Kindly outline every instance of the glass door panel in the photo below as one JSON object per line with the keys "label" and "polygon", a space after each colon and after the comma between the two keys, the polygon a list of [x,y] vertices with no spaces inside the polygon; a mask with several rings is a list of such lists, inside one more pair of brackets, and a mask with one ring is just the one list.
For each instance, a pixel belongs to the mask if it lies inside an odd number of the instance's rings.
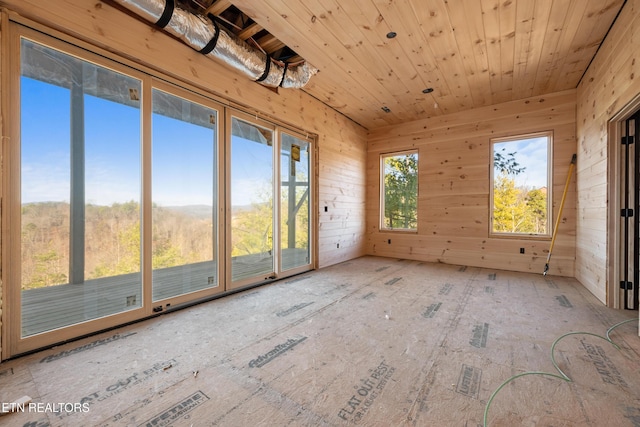
{"label": "glass door panel", "polygon": [[21,338],[141,307],[142,299],[140,234],[141,154],[140,148],[141,120],[139,96],[142,84],[139,80],[23,38],[20,42],[20,125],[21,267]]}
{"label": "glass door panel", "polygon": [[280,251],[281,257],[281,270],[285,271],[310,264],[310,203],[310,167],[309,145],[307,141],[282,132],[280,151],[281,155],[280,162],[281,175],[280,180],[281,192],[280,199],[281,227]]}
{"label": "glass door panel", "polygon": [[231,121],[231,153],[230,160],[231,166],[230,181],[231,195],[231,275],[232,283],[252,278],[265,279],[274,274],[274,246],[273,237],[274,209],[273,205],[274,195],[273,179],[274,175],[274,131],[233,117]]}
{"label": "glass door panel", "polygon": [[152,126],[152,228],[153,301],[156,301],[207,289],[218,287],[218,270],[217,247],[218,243],[217,194],[217,132],[218,114],[216,110],[176,96],[154,89],[152,96],[153,109]]}

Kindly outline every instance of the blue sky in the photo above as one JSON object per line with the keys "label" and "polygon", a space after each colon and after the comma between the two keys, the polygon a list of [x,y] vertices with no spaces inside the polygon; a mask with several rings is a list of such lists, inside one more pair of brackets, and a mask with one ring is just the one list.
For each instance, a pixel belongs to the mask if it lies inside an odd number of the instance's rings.
{"label": "blue sky", "polygon": [[[42,201],[70,201],[70,131],[69,90],[24,78],[21,81],[22,107],[21,148],[22,182],[21,190],[23,203]],[[103,204],[140,199],[139,113],[136,109],[85,95],[85,176],[86,186],[85,191],[87,203]],[[113,116],[117,120],[105,120]]]}
{"label": "blue sky", "polygon": [[214,190],[213,185],[214,178],[213,174],[215,135],[213,130],[168,117],[154,114],[153,119],[153,147],[152,151],[153,195],[153,202],[163,206],[194,205],[213,205]]}
{"label": "blue sky", "polygon": [[527,139],[516,141],[502,142],[494,144],[494,151],[501,151],[504,147],[506,153],[516,152],[514,157],[521,167],[525,167],[525,172],[516,176],[516,185],[526,186],[536,188],[547,186],[547,137],[537,137],[535,138]]}
{"label": "blue sky", "polygon": [[[22,203],[45,201],[70,201],[70,131],[69,90],[27,78],[22,78],[22,130]],[[136,108],[85,94],[85,120],[86,202],[101,205],[110,205],[115,202],[140,201],[141,162],[140,147],[140,111]],[[153,118],[152,178],[154,203],[165,206],[188,205],[213,205],[213,170],[215,133],[209,128],[155,114]],[[238,206],[265,201],[260,197],[269,189],[272,178],[273,147],[234,136],[232,142],[232,205]],[[520,141],[493,144],[496,151],[506,147],[506,152],[516,152],[516,160],[527,170],[516,177],[518,184],[537,188],[547,184],[546,138],[534,138]]]}
{"label": "blue sky", "polygon": [[22,186],[22,203],[48,200],[57,201],[69,201],[69,170],[70,160],[69,147],[70,131],[69,124],[70,120],[68,109],[59,108],[58,99],[69,96],[69,91],[61,88],[43,84],[33,80],[23,78],[21,82],[22,90],[22,108],[21,112],[22,120],[21,138],[23,142],[21,148],[23,185]]}
{"label": "blue sky", "polygon": [[[21,150],[22,184],[22,203],[49,201],[70,201],[70,133],[69,90],[27,78],[21,78],[22,111]],[[110,205],[116,202],[139,201],[141,192],[140,111],[136,108],[85,95],[85,122],[86,202],[101,205]],[[156,114],[153,118],[152,178],[153,186],[153,202],[166,206],[204,204],[211,205],[213,197],[213,176],[212,172],[215,138],[214,130]],[[233,190],[232,205],[247,205],[272,182],[272,147],[234,136],[232,172]]]}

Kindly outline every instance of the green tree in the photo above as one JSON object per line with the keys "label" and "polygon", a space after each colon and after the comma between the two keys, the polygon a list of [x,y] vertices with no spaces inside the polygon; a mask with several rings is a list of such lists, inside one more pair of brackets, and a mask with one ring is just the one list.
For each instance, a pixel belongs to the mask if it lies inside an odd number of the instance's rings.
{"label": "green tree", "polygon": [[527,210],[531,217],[533,225],[533,232],[537,234],[542,234],[547,232],[547,194],[546,189],[533,189],[528,192],[526,198]]}
{"label": "green tree", "polygon": [[526,223],[527,217],[526,202],[522,196],[522,191],[515,186],[515,179],[503,172],[498,175],[494,180],[494,192],[493,199],[494,203],[493,218],[493,231],[498,232],[522,233],[526,232],[523,228]]}
{"label": "green tree", "polygon": [[273,246],[273,204],[272,187],[271,183],[265,183],[263,187],[256,189],[256,195],[254,201],[249,209],[236,211],[232,220],[233,229],[232,238],[232,256],[266,253],[271,251]]}
{"label": "green tree", "polygon": [[171,241],[167,238],[161,240],[155,239],[154,240],[152,262],[153,269],[172,267],[187,264],[187,260],[182,257],[179,248],[171,245]]}
{"label": "green tree", "polygon": [[545,189],[534,189],[528,190],[522,187],[517,187],[514,178],[505,173],[501,173],[494,181],[494,190],[493,231],[498,232],[535,234],[547,233],[547,196]]}
{"label": "green tree", "polygon": [[23,289],[51,286],[66,283],[68,280],[67,276],[61,272],[61,268],[60,264],[61,258],[54,249],[50,249],[35,256],[36,267],[35,268],[35,274],[33,274],[28,285],[23,285]]}
{"label": "green tree", "polygon": [[417,227],[418,170],[418,156],[416,152],[412,154],[384,157],[384,204],[385,226],[389,228],[398,228],[411,229]]}
{"label": "green tree", "polygon": [[526,168],[518,163],[516,157],[517,152],[507,152],[505,146],[499,150],[494,151],[494,157],[493,161],[494,167],[493,222],[493,231],[498,232],[534,234],[546,233],[547,227],[547,196],[546,189],[529,189],[525,187],[517,187],[515,177],[525,172]]}
{"label": "green tree", "polygon": [[110,258],[96,267],[91,276],[93,278],[121,275],[140,271],[140,223],[138,222],[131,225],[118,233],[118,240],[116,257]]}

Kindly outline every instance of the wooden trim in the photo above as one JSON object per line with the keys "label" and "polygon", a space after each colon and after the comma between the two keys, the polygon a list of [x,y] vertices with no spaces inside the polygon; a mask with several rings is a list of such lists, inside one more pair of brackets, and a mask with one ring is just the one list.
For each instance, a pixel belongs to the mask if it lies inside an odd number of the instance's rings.
{"label": "wooden trim", "polygon": [[319,172],[320,168],[319,163],[319,149],[318,138],[314,137],[313,139],[311,166],[313,169],[309,176],[313,178],[312,186],[310,188],[312,191],[312,198],[314,207],[310,213],[312,216],[312,221],[310,225],[313,236],[311,243],[313,251],[311,259],[312,263],[312,269],[319,269],[320,237],[319,229],[320,219],[320,198]]}
{"label": "wooden trim", "polygon": [[6,124],[10,122],[13,108],[10,108],[10,96],[6,96],[9,92],[11,85],[9,69],[10,62],[9,58],[10,44],[9,13],[4,7],[0,11],[0,155],[4,161],[0,163],[0,240],[2,244],[0,248],[0,362],[10,355],[8,342],[9,332],[9,318],[10,310],[6,311],[9,306],[8,278],[6,266],[8,263],[11,252],[7,237],[10,229],[7,219],[7,206],[7,184],[9,176],[7,171],[9,162],[7,162],[11,140]]}
{"label": "wooden trim", "polygon": [[142,289],[144,314],[148,315],[152,315],[152,277],[153,273],[152,260],[152,250],[145,250],[145,248],[152,248],[153,233],[152,212],[152,141],[152,94],[153,86],[150,79],[143,80],[141,107],[142,122],[141,149],[141,190],[142,194],[141,201],[141,230],[142,234],[141,239]]}
{"label": "wooden trim", "polygon": [[[419,204],[420,194],[419,182],[420,170],[420,157],[418,149],[409,149],[411,150],[393,151],[379,154],[379,212],[378,231],[383,232],[394,232],[417,233],[420,220],[418,214],[415,220],[417,220],[415,228],[405,228],[399,229],[389,228],[384,226],[385,214],[385,208],[384,165],[384,158],[391,157],[414,154],[418,155],[418,168],[416,172],[417,186],[416,203]],[[416,205],[417,212],[415,213],[419,214],[419,209]]]}
{"label": "wooden trim", "polygon": [[[196,83],[197,79],[190,81],[184,78],[177,77],[173,74],[169,74],[158,67],[147,65],[140,60],[131,59],[125,52],[116,52],[108,46],[86,41],[82,35],[64,31],[60,28],[53,27],[53,22],[39,22],[24,16],[12,10],[6,9],[10,21],[46,34],[83,49],[92,54],[99,55],[121,64],[177,86],[185,88],[230,108],[256,117],[266,121],[306,135],[317,137],[317,134],[304,129],[275,115],[247,104],[212,91],[207,87]],[[162,34],[169,39],[169,43],[177,43],[187,51],[191,49]]]}
{"label": "wooden trim", "polygon": [[[233,281],[232,276],[232,221],[233,217],[232,212],[232,183],[231,172],[232,154],[231,149],[233,128],[232,124],[234,118],[241,120],[256,126],[272,131],[273,142],[272,147],[273,151],[272,156],[276,156],[276,148],[280,145],[277,141],[276,126],[264,120],[259,124],[260,119],[258,115],[254,117],[242,112],[237,111],[227,114],[225,133],[225,147],[227,154],[225,161],[226,190],[225,204],[226,202],[226,244],[225,246],[226,290],[236,290],[251,286],[258,281],[256,276],[250,278]],[[276,230],[275,225],[272,228],[272,248],[276,247]],[[274,201],[276,196],[275,191],[275,172],[276,163],[274,163],[272,172],[274,179]],[[276,270],[275,264],[272,271]]]}
{"label": "wooden trim", "polygon": [[[549,240],[552,235],[554,226],[553,191],[554,182],[553,178],[554,162],[554,158],[553,154],[554,148],[554,134],[553,130],[548,130],[537,132],[492,138],[491,137],[489,145],[490,156],[489,173],[489,219],[488,223],[489,227],[488,234],[489,238],[511,238],[526,239]],[[493,228],[494,178],[494,163],[493,148],[495,143],[512,142],[539,137],[548,137],[547,155],[547,233],[543,234],[505,233],[495,232]]]}
{"label": "wooden trim", "polygon": [[620,126],[623,120],[611,120],[608,124],[608,161],[609,165],[607,173],[608,196],[609,202],[607,217],[607,233],[609,236],[607,247],[607,257],[610,262],[606,262],[607,269],[606,273],[607,281],[605,301],[607,306],[620,309],[620,269],[621,253],[620,249],[621,241],[620,212],[621,200],[620,193],[621,189],[620,180],[621,169],[620,148]]}
{"label": "wooden trim", "polygon": [[21,228],[20,169],[20,41],[23,37],[81,59],[143,81],[146,76],[137,70],[68,43],[13,22],[9,27],[11,47],[5,56],[10,64],[7,72],[12,91],[17,91],[9,97],[14,104],[9,108],[11,116],[8,122],[12,143],[5,159],[9,167],[7,171],[6,203],[8,214],[7,232],[4,236],[3,249],[10,251],[6,271],[8,283],[13,286],[7,286],[10,297],[8,308],[11,326],[8,337],[8,356],[19,354],[47,345],[71,339],[106,328],[136,320],[145,316],[144,307],[123,312],[103,318],[93,319],[67,327],[27,337],[21,337],[21,292],[20,288],[21,244],[19,236]]}
{"label": "wooden trim", "polygon": [[[519,236],[495,238],[488,237],[490,138],[512,135],[523,135],[544,130],[553,130],[553,159],[554,204],[558,204],[566,180],[570,157],[576,152],[575,129],[575,90],[501,104],[449,115],[376,130],[369,132],[367,175],[368,179],[366,215],[367,219],[366,246],[368,254],[446,263],[542,273],[549,246],[549,238],[527,238]],[[417,234],[397,233],[391,236],[392,244],[387,244],[390,234],[377,232],[379,187],[378,154],[395,148],[402,149],[410,147],[428,151],[420,160],[420,216]],[[573,181],[563,211],[563,222],[558,232],[550,274],[573,277],[574,273],[575,203]],[[519,248],[525,248],[525,254],[520,253]]]}
{"label": "wooden trim", "polygon": [[620,275],[622,232],[620,225],[620,211],[622,207],[621,192],[621,182],[622,164],[620,144],[621,134],[620,125],[640,109],[640,93],[611,117],[607,124],[607,149],[608,153],[607,182],[608,205],[607,214],[607,250],[606,275],[607,281],[605,302],[609,307],[621,309],[622,293],[620,287]]}
{"label": "wooden trim", "polygon": [[[149,147],[152,147],[152,126],[151,119],[153,114],[152,93],[154,88],[179,98],[204,106],[217,112],[215,156],[216,154],[216,196],[218,201],[217,212],[217,242],[214,249],[217,257],[217,279],[218,286],[191,293],[178,295],[164,300],[153,301],[152,294],[152,262],[151,251],[146,252],[149,258],[147,268],[149,272],[148,283],[149,296],[147,300],[154,307],[163,305],[165,310],[169,305],[174,307],[178,305],[212,297],[224,292],[224,275],[225,271],[224,252],[224,235],[220,233],[223,228],[224,198],[224,193],[222,176],[224,172],[223,159],[223,151],[224,139],[220,138],[222,127],[225,123],[224,116],[225,107],[209,98],[181,87],[153,77],[149,86],[148,102],[149,122],[149,127],[147,135],[149,135]],[[149,152],[146,178],[149,184],[144,187],[149,191],[145,200],[149,211],[144,213],[148,226],[152,227],[152,215],[151,208],[153,201],[151,184],[152,180],[152,160],[151,149]],[[152,243],[152,230],[148,229],[148,242],[144,242],[151,247]],[[149,314],[153,314],[152,307],[149,307]]]}
{"label": "wooden trim", "polygon": [[[16,353],[16,343],[20,337],[21,322],[19,308],[21,303],[19,286],[20,276],[16,269],[12,269],[11,265],[19,265],[20,257],[20,240],[14,238],[15,234],[12,230],[20,230],[20,212],[19,195],[15,187],[20,185],[16,177],[20,176],[19,162],[20,156],[19,148],[20,134],[19,126],[13,126],[19,119],[19,98],[15,92],[19,92],[19,70],[17,64],[19,39],[8,19],[3,19],[3,41],[2,70],[4,87],[2,100],[3,120],[3,139],[8,139],[3,148],[3,177],[2,220],[3,224],[2,237],[3,264],[2,272],[5,289],[3,296],[3,303],[4,327],[2,352],[4,358]],[[14,282],[17,286],[11,286]]]}

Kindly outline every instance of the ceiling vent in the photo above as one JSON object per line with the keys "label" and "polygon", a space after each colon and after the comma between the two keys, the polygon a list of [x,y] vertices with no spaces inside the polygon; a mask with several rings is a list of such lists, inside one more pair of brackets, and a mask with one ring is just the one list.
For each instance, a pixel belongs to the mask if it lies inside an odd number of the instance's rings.
{"label": "ceiling vent", "polygon": [[[112,0],[148,22],[157,26],[207,57],[214,58],[243,73],[250,79],[268,87],[303,88],[318,70],[263,30],[236,8],[225,1],[210,2],[208,6],[194,0]],[[256,34],[261,34],[261,39],[275,49],[264,49],[256,39]],[[246,36],[244,41],[240,35]]]}

